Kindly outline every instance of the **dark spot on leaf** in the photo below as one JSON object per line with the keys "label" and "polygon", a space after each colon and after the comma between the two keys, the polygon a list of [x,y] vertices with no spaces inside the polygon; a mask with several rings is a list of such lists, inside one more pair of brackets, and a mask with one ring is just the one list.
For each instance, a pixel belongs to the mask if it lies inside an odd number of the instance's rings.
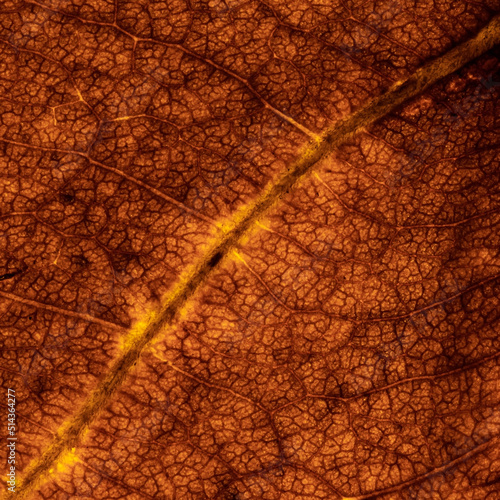
{"label": "dark spot on leaf", "polygon": [[66,191],[61,193],[60,198],[66,203],[72,204],[75,200],[75,193],[72,191]]}
{"label": "dark spot on leaf", "polygon": [[0,275],[0,281],[7,280],[12,278],[16,276],[22,272],[23,271],[16,271],[14,272],[6,273],[2,275]]}
{"label": "dark spot on leaf", "polygon": [[220,252],[216,252],[209,261],[208,263],[209,267],[214,267],[219,263],[222,258],[222,253]]}
{"label": "dark spot on leaf", "polygon": [[76,255],[71,258],[72,263],[76,266],[80,268],[87,267],[89,263],[89,260],[83,255]]}

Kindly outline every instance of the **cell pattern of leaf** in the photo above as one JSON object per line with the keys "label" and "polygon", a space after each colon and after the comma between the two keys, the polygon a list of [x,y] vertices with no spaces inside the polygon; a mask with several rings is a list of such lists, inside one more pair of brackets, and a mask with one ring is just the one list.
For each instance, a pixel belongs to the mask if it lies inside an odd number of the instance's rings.
{"label": "cell pattern of leaf", "polygon": [[[422,2],[220,1],[5,0],[0,7],[0,323],[2,388],[17,390],[17,472],[22,487],[23,472],[39,467],[39,478],[21,489],[18,498],[67,500],[74,499],[181,500],[408,499],[495,500],[500,498],[500,195],[499,134],[500,52],[494,47],[366,127],[361,127],[280,196],[236,243],[207,259],[211,242],[221,240],[293,164],[310,141],[325,141],[321,133],[413,76],[431,60],[451,53],[486,27],[500,9],[499,0]],[[136,338],[176,290],[189,290],[189,272],[201,262],[206,270],[200,286],[146,347],[110,394],[98,388],[134,347]],[[67,429],[97,393],[101,397],[75,438]],[[51,461],[46,459],[61,441],[67,449]],[[3,476],[2,499],[10,496]]]}

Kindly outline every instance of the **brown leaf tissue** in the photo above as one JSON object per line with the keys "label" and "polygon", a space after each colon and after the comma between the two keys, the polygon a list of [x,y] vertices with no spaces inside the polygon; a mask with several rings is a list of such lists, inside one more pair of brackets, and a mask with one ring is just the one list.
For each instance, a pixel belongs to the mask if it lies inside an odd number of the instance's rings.
{"label": "brown leaf tissue", "polygon": [[500,0],[4,0],[0,4],[0,254],[1,500],[500,500]]}

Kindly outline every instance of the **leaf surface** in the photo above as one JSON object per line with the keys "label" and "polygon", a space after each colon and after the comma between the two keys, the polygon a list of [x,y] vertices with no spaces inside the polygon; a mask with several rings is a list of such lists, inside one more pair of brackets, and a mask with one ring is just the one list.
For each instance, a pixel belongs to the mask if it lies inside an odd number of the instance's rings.
{"label": "leaf surface", "polygon": [[427,5],[278,3],[74,2],[6,2],[0,16],[0,45],[4,53],[1,83],[2,205],[1,210],[2,384],[18,393],[18,498],[238,499],[317,498],[496,498],[498,487],[498,284],[499,270],[498,69],[498,20],[490,21],[498,5],[460,2]]}

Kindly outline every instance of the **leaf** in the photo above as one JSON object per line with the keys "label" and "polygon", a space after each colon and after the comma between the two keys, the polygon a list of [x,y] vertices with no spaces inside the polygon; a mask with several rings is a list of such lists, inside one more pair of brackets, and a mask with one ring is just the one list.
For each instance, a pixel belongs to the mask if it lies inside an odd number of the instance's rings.
{"label": "leaf", "polygon": [[16,390],[16,492],[2,498],[182,499],[373,498],[495,498],[498,493],[498,280],[499,276],[498,55],[499,22],[496,3],[414,5],[389,3],[349,4],[183,2],[46,2],[6,2],[1,11],[2,78],[2,256],[0,278],[2,337],[2,387]]}

